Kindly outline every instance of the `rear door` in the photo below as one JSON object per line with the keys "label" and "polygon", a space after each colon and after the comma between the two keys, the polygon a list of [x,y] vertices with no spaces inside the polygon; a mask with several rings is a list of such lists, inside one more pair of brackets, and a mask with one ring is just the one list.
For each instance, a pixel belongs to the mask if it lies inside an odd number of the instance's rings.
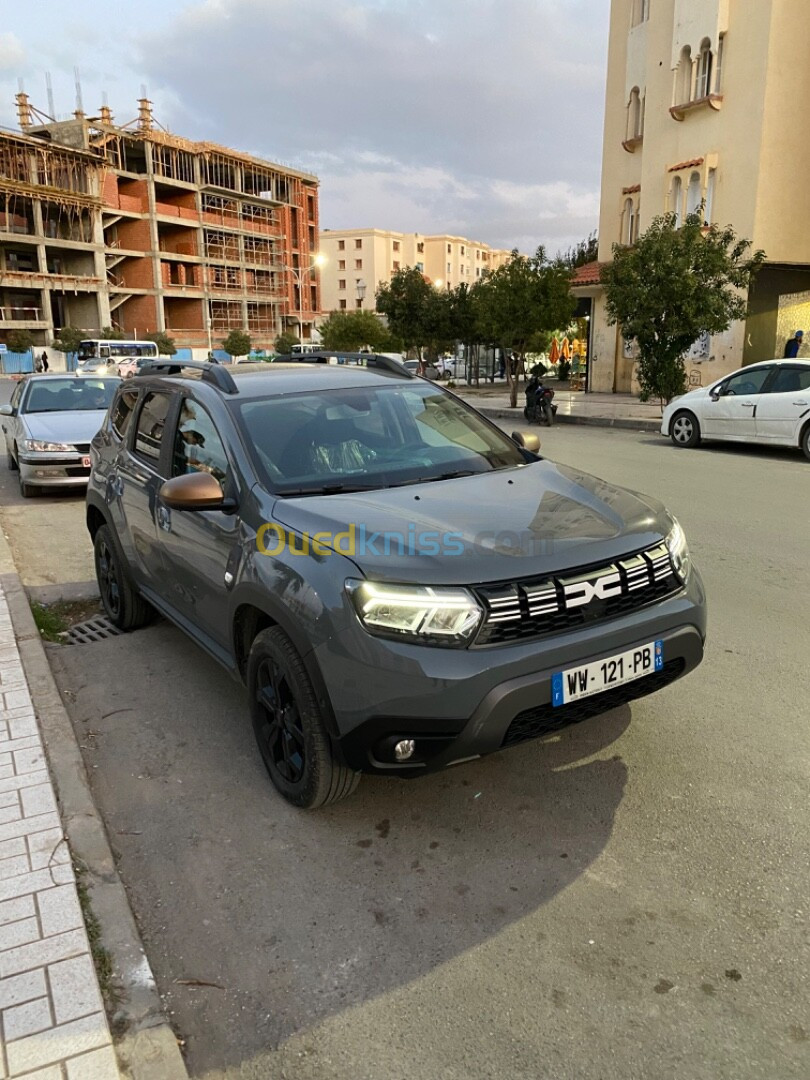
{"label": "rear door", "polygon": [[765,393],[761,396],[756,412],[756,424],[757,438],[776,444],[798,445],[800,428],[810,412],[810,365],[793,365],[786,364],[777,366],[774,377],[767,384]]}
{"label": "rear door", "polygon": [[168,390],[148,390],[139,401],[133,429],[119,458],[115,488],[120,507],[122,526],[119,536],[131,567],[138,581],[147,587],[155,589],[163,574],[162,555],[157,541],[158,521],[158,490],[168,476],[171,447],[164,436],[169,430],[178,405],[179,395]]}
{"label": "rear door", "polygon": [[752,441],[756,440],[756,412],[763,398],[763,389],[775,365],[762,365],[738,372],[727,379],[716,389],[715,394],[708,396],[703,403],[701,426],[704,435],[714,438]]}

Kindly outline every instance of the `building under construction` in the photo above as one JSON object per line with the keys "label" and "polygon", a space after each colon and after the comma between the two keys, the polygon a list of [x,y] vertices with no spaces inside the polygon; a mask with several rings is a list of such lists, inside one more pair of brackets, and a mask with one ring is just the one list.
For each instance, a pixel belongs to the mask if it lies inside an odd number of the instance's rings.
{"label": "building under construction", "polygon": [[94,118],[77,111],[72,119],[58,122],[34,109],[23,92],[16,96],[21,133],[0,131],[0,343],[15,329],[31,330],[37,344],[48,345],[65,325],[85,329],[91,338],[110,325],[130,338],[165,330],[179,346],[214,349],[231,330],[245,330],[258,348],[269,348],[286,327],[308,338],[320,306],[317,276],[306,273],[318,248],[318,178],[211,143],[194,142],[168,133],[154,122],[149,101],[141,99],[138,118],[120,127],[105,106]]}

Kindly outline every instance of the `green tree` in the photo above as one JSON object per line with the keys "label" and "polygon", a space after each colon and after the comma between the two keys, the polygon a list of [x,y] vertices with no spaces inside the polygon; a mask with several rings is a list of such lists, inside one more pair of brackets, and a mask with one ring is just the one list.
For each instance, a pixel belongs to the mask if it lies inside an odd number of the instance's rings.
{"label": "green tree", "polygon": [[364,346],[377,350],[387,335],[386,329],[375,313],[367,310],[332,312],[319,328],[320,337],[324,348],[345,351],[355,351]]}
{"label": "green tree", "polygon": [[421,351],[426,346],[429,330],[429,319],[428,308],[436,290],[417,268],[406,268],[395,272],[390,281],[380,284],[376,292],[376,310],[386,316],[390,331],[401,339],[406,350],[413,348]]}
{"label": "green tree", "polygon": [[225,352],[232,357],[249,355],[252,345],[250,336],[243,331],[237,330],[232,330],[222,342],[222,346]]}
{"label": "green tree", "polygon": [[561,255],[561,260],[572,269],[597,260],[598,256],[598,235],[595,230],[586,239],[581,241],[573,247],[567,249],[565,253]]}
{"label": "green tree", "polygon": [[293,346],[299,344],[299,340],[296,334],[289,331],[283,331],[277,338],[275,342],[275,349],[278,354],[287,356],[291,354]]}
{"label": "green tree", "polygon": [[527,257],[514,250],[509,260],[482,280],[477,298],[479,333],[484,341],[516,354],[518,358],[517,370],[513,373],[510,364],[505,365],[511,406],[516,408],[518,386],[517,379],[525,366],[525,355],[530,342],[539,331],[548,331],[569,324],[577,304],[570,290],[571,270],[561,259],[548,260],[543,246],[538,248],[534,256]]}
{"label": "green tree", "polygon": [[59,335],[53,340],[53,346],[56,350],[66,354],[72,354],[77,352],[81,341],[85,339],[85,333],[82,329],[66,326],[60,330]]}
{"label": "green tree", "polygon": [[16,353],[25,353],[31,350],[36,342],[33,335],[30,331],[24,330],[14,330],[8,333],[7,343],[9,350]]}
{"label": "green tree", "polygon": [[174,339],[168,335],[165,331],[156,331],[145,335],[146,340],[149,340],[157,344],[160,355],[166,355],[170,356],[176,354],[177,350],[174,343]]}
{"label": "green tree", "polygon": [[684,391],[686,383],[684,354],[703,333],[723,333],[733,321],[746,317],[748,286],[766,258],[762,250],[753,251],[751,241],[738,239],[732,227],[704,226],[704,213],[702,205],[679,226],[673,213],[655,218],[650,226],[631,247],[613,246],[613,261],[603,267],[601,277],[605,290],[607,316],[611,324],[619,323],[625,340],[636,340],[639,356],[637,373],[642,399],[659,398],[663,404]]}
{"label": "green tree", "polygon": [[[123,331],[115,327],[107,326],[108,327],[103,327],[99,333],[100,339],[111,340],[123,340],[125,336]],[[148,334],[147,337],[151,337]]]}

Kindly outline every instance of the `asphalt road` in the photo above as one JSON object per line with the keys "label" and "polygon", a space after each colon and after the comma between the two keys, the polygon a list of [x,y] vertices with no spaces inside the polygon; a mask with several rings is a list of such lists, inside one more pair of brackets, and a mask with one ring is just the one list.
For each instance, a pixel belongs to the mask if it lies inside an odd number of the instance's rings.
{"label": "asphalt road", "polygon": [[[735,448],[685,452],[649,435],[562,426],[542,434],[546,453],[625,485],[657,493],[682,520],[711,598],[710,642],[704,666],[660,694],[535,743],[413,783],[365,778],[353,799],[325,812],[298,814],[275,797],[255,751],[243,693],[178,631],[165,623],[91,645],[49,649],[170,1017],[185,1044],[193,1078],[316,1080],[481,1080],[485,1078],[778,1080],[810,1076],[808,724],[810,691],[806,621],[810,467],[796,454]],[[60,576],[59,537],[74,538],[81,498],[35,500],[50,521],[57,546],[49,573]],[[30,551],[13,477],[2,475],[0,518],[25,563]]]}

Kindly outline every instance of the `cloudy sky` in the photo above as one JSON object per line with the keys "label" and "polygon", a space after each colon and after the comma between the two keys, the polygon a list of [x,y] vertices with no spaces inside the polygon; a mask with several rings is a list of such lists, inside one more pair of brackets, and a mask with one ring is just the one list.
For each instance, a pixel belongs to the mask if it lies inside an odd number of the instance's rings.
{"label": "cloudy sky", "polygon": [[321,180],[321,225],[327,228],[377,227],[405,231],[458,233],[499,246],[530,251],[542,242],[552,253],[585,237],[597,222],[609,0],[137,0],[73,0],[34,0],[5,6],[0,41],[0,126],[17,127],[13,99],[21,77],[33,104],[47,112],[46,71],[52,76],[56,112],[60,117],[75,109],[74,66],[79,68],[85,111],[96,112],[105,93],[119,123],[135,117],[142,84],[153,102],[156,119],[175,133],[222,143],[317,173]]}

